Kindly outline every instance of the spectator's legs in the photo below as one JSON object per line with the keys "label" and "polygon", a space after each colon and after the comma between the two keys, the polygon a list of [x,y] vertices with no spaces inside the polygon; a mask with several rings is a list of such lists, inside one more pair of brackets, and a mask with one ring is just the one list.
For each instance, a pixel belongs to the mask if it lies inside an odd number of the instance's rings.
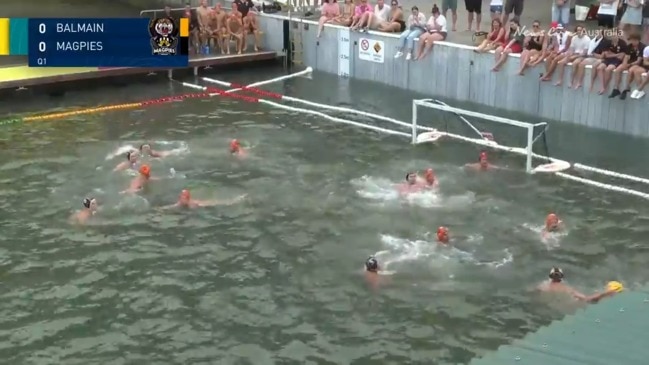
{"label": "spectator's legs", "polygon": [[465,3],[468,16],[468,31],[471,31],[474,18],[475,14],[476,24],[476,31],[479,32],[481,23],[481,5],[482,0],[465,0]]}
{"label": "spectator's legs", "polygon": [[545,61],[546,61],[545,66],[545,71],[541,78],[541,81],[549,81],[551,77],[551,74],[549,78],[548,75],[550,74],[550,70],[553,68],[552,66],[558,56],[555,52],[551,52],[547,57]]}
{"label": "spectator's legs", "polygon": [[494,67],[492,69],[493,72],[498,72],[507,59],[509,53],[511,53],[511,49],[500,46],[496,50],[495,55],[496,59],[496,63]]}
{"label": "spectator's legs", "polygon": [[[641,74],[639,75],[641,82],[639,82],[638,88],[634,98],[638,99],[642,98],[645,94],[644,89],[649,82],[649,74],[645,76],[643,79]],[[643,72],[648,72],[644,70],[643,68]]]}
{"label": "spectator's legs", "polygon": [[552,5],[551,12],[551,18],[552,22],[560,22],[559,19],[561,15],[560,14],[560,9],[557,5],[555,1],[554,0]]}
{"label": "spectator's legs", "polygon": [[412,31],[408,36],[406,40],[406,49],[405,49],[407,53],[406,58],[406,60],[410,60],[412,58],[412,54],[414,50],[415,40],[416,39],[422,35],[423,31],[419,29]]}
{"label": "spectator's legs", "polygon": [[519,69],[518,75],[523,76],[526,68],[531,57],[533,51],[525,49],[521,54],[520,58]]}
{"label": "spectator's legs", "polygon": [[[559,73],[558,78],[559,79],[555,82],[555,86],[561,86],[563,82],[565,75],[565,70],[567,63],[571,62],[572,61],[577,58],[574,56],[567,56],[567,55],[560,60],[559,60],[557,65]],[[573,66],[574,68],[574,64],[573,62]]]}
{"label": "spectator's legs", "polygon": [[523,12],[524,0],[513,0],[514,2],[514,19],[515,19],[520,22],[520,18]]}
{"label": "spectator's legs", "polygon": [[568,1],[560,8],[560,13],[561,23],[566,29],[570,21],[570,2]]}
{"label": "spectator's legs", "polygon": [[317,33],[316,37],[319,39],[324,28],[325,23],[328,22],[329,19],[325,16],[321,16],[319,20],[319,24]]}
{"label": "spectator's legs", "polygon": [[358,16],[353,16],[352,19],[352,23],[350,25],[351,30],[356,30],[358,28],[358,24],[360,21],[360,17]]}
{"label": "spectator's legs", "polygon": [[644,70],[640,67],[636,66],[632,66],[628,71],[625,86],[620,97],[621,99],[625,99],[627,94],[631,92],[631,88],[635,79],[637,75],[637,70],[639,67],[642,72]]}
{"label": "spectator's legs", "polygon": [[618,66],[617,66],[613,72],[614,80],[614,88],[611,93],[609,97],[615,97],[621,94],[620,90],[622,79],[623,72],[629,68],[629,66],[625,63],[622,64]]}
{"label": "spectator's legs", "polygon": [[361,20],[359,22],[358,27],[363,28],[369,28],[372,19],[373,13],[369,12],[366,12],[361,16]]}
{"label": "spectator's legs", "polygon": [[562,55],[558,55],[549,63],[549,67],[546,74],[542,80],[545,81],[550,81],[552,78],[555,71],[556,70],[559,63],[560,62],[567,58],[567,54],[560,54]]}
{"label": "spectator's legs", "polygon": [[615,65],[609,65],[602,69],[602,74],[600,74],[602,83],[599,92],[600,95],[603,95],[606,91],[609,85],[611,80],[612,74],[616,67]]}
{"label": "spectator's legs", "polygon": [[594,92],[595,82],[598,76],[603,79],[604,69],[605,71],[606,66],[603,62],[598,63],[596,67],[594,64],[591,70],[591,79],[590,92]]}
{"label": "spectator's legs", "polygon": [[430,34],[431,33],[423,33],[419,38],[419,45],[417,55],[415,59],[416,60],[418,60],[422,58],[424,51],[424,49],[426,44],[426,40],[429,38]]}
{"label": "spectator's legs", "polygon": [[439,33],[429,33],[426,39],[424,53],[419,55],[421,56],[417,59],[419,60],[423,59],[431,53],[433,47],[435,42],[438,41],[442,41],[445,37]]}
{"label": "spectator's legs", "polygon": [[577,76],[578,76],[579,66],[580,68],[581,63],[585,61],[585,59],[583,58],[576,58],[572,63],[572,74],[569,88],[575,88]]}
{"label": "spectator's legs", "polygon": [[451,10],[452,16],[452,31],[456,31],[457,21],[457,0],[442,0],[442,13],[447,20],[447,14],[448,10]]}

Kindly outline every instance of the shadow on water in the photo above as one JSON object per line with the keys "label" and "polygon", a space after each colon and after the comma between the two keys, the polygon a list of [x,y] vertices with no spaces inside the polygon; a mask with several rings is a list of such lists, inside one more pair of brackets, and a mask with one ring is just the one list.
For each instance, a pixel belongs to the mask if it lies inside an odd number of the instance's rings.
{"label": "shadow on water", "polygon": [[[549,303],[531,290],[554,264],[562,266],[572,284],[584,291],[594,291],[609,279],[622,279],[630,287],[646,281],[645,267],[649,254],[643,244],[649,215],[645,204],[631,198],[545,176],[523,174],[521,157],[493,153],[494,162],[510,166],[513,170],[483,174],[466,173],[460,166],[475,159],[478,148],[460,143],[412,146],[404,139],[330,123],[319,118],[228,99],[213,98],[172,103],[139,110],[111,112],[3,128],[0,137],[9,153],[0,155],[0,203],[2,290],[0,297],[0,355],[10,363],[49,363],[45,359],[65,364],[128,362],[183,363],[199,362],[244,363],[300,362],[348,364],[354,361],[459,364],[576,310],[576,305]],[[413,94],[316,73],[313,80],[301,78],[269,86],[268,90],[332,105],[346,105],[408,121]],[[579,129],[580,139],[565,147],[561,139],[575,127],[553,125],[550,152],[587,162],[589,154],[601,154],[599,161],[617,161],[621,169],[643,169],[636,158],[646,142],[620,137],[626,146],[618,150],[601,146],[619,137]],[[159,178],[148,190],[134,197],[119,194],[132,176],[109,171],[125,157],[105,158],[120,145],[137,143],[151,140],[158,149],[170,149],[186,143],[190,153],[148,161]],[[41,110],[132,100],[186,92],[172,84],[127,87],[120,93],[103,90],[66,95],[62,100],[31,101],[19,107]],[[431,205],[386,193],[410,171],[430,166],[437,170],[441,186]],[[184,187],[200,199],[229,198],[247,192],[248,198],[240,204],[190,211],[161,212],[155,208],[172,203]],[[360,268],[367,255],[387,250],[393,259],[385,286],[375,294],[365,286]],[[104,208],[97,220],[85,228],[71,227],[65,222],[85,196],[96,196]],[[552,248],[540,240],[538,229],[548,211],[559,212],[569,230]],[[281,71],[234,72],[216,77],[245,84],[277,76]],[[437,249],[432,238],[438,225],[449,225],[456,252]],[[251,147],[248,159],[235,159],[226,152],[231,137]],[[430,121],[441,120],[447,116],[430,114]],[[357,116],[337,115],[363,121]]]}

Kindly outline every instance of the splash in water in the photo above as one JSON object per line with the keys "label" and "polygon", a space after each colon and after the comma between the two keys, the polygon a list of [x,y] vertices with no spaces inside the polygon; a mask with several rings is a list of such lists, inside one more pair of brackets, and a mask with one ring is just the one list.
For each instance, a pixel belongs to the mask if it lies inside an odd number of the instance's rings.
{"label": "splash in water", "polygon": [[569,232],[565,227],[561,230],[556,232],[545,232],[545,225],[536,225],[528,223],[524,223],[522,226],[526,229],[534,233],[535,235],[546,248],[550,250],[560,247],[563,237],[567,236]]}
{"label": "splash in water", "polygon": [[[172,148],[169,150],[165,150],[168,154],[177,156],[187,154],[190,152],[189,147],[187,143],[183,141],[153,141],[151,145],[158,146],[165,146],[165,148]],[[128,152],[139,151],[139,147],[136,147],[137,143],[133,142],[128,142],[128,143],[119,147],[105,157],[105,160],[110,160],[116,158],[114,157],[123,156]]]}

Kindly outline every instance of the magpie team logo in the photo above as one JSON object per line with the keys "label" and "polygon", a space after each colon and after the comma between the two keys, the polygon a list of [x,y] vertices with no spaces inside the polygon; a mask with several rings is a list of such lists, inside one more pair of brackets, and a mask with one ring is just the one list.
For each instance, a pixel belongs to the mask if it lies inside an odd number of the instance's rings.
{"label": "magpie team logo", "polygon": [[149,32],[151,36],[151,41],[152,51],[154,55],[175,55],[178,42],[178,28],[176,27],[172,18],[155,18],[149,24]]}

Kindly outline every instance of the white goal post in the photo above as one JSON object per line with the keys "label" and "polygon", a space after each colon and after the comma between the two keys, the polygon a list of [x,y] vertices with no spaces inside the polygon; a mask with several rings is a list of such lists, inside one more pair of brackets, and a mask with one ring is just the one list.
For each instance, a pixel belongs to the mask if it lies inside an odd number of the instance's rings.
{"label": "white goal post", "polygon": [[[507,151],[526,156],[526,170],[528,173],[541,172],[555,172],[564,170],[570,167],[570,163],[560,160],[552,159],[548,156],[537,155],[533,151],[533,145],[545,132],[547,128],[547,123],[543,122],[534,124],[472,111],[464,109],[452,107],[440,101],[432,99],[419,99],[413,100],[412,109],[412,126],[411,131],[413,144],[435,141],[441,137],[447,137],[460,140],[494,149]],[[419,130],[428,130],[430,129],[418,125],[418,108],[421,107],[452,113],[458,116],[460,120],[476,132],[477,136],[473,138],[436,130],[431,132],[418,133]],[[497,123],[509,125],[527,130],[527,142],[525,148],[505,146],[485,137],[476,127],[465,118],[465,116],[469,117],[473,117]],[[533,158],[540,158],[551,162],[533,168]],[[534,132],[536,127],[543,127],[543,130],[535,137]]]}

